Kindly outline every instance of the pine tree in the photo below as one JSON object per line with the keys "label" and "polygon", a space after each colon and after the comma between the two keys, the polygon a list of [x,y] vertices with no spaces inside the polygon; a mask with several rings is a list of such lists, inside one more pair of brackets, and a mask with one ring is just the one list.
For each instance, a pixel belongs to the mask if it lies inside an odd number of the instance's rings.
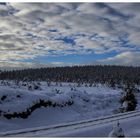
{"label": "pine tree", "polygon": [[122,96],[121,101],[123,108],[123,112],[127,111],[131,111],[135,110],[137,105],[137,101],[135,96],[133,92],[134,90],[134,88],[129,86],[127,86],[127,88],[125,90],[123,97]]}

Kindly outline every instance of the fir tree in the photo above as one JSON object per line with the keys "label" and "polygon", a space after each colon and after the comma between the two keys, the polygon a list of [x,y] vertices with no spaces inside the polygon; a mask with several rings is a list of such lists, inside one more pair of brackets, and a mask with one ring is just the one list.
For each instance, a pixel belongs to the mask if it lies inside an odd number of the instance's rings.
{"label": "fir tree", "polygon": [[137,101],[135,96],[133,92],[134,90],[135,89],[129,86],[127,86],[127,88],[125,90],[123,97],[122,96],[121,101],[123,108],[124,111],[123,112],[127,111],[131,111],[135,110],[137,105]]}

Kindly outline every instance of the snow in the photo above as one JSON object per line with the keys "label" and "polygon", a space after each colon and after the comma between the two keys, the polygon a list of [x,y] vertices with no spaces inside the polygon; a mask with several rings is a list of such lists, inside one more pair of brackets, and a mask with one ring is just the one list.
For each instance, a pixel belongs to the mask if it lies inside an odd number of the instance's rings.
{"label": "snow", "polygon": [[124,113],[122,115],[122,113],[105,117],[96,119],[86,120],[68,123],[62,123],[58,125],[52,125],[47,127],[47,126],[27,129],[12,131],[0,133],[0,137],[1,136],[23,137],[107,137],[110,132],[112,128],[112,125],[114,128],[114,123],[118,123],[118,119],[120,124],[120,125],[116,127],[115,125],[115,132],[117,136],[120,136],[119,134],[121,133],[121,137],[124,132],[126,138],[127,137],[139,136],[140,133],[138,133],[140,128],[139,123],[138,123],[140,120],[140,111],[130,111],[132,112]]}
{"label": "snow", "polygon": [[[108,136],[112,130],[112,127],[115,125],[113,124],[118,122],[116,121],[117,122],[113,121],[113,122],[111,121],[107,123],[94,126],[91,126],[87,128],[87,127],[81,129],[77,129],[76,131],[76,129],[73,131],[68,131],[62,134],[62,133],[55,135],[54,133],[53,137],[108,137]],[[140,137],[140,126],[139,124],[140,120],[140,116],[135,116],[133,117],[128,118],[121,120],[119,120],[121,128],[122,128],[125,135],[125,137]],[[38,136],[44,137],[48,135],[44,134],[46,133],[42,134],[41,133],[36,136],[40,137]]]}
{"label": "snow", "polygon": [[125,137],[123,129],[121,128],[119,122],[118,123],[114,125],[112,130],[109,134],[109,137]]}
{"label": "snow", "polygon": [[[40,82],[40,88],[36,90],[32,89],[33,90],[28,90],[28,86],[23,86],[23,82],[20,82],[17,86],[12,80],[7,82],[11,84],[6,85],[0,84],[0,99],[6,95],[6,97],[4,100],[0,100],[0,111],[2,111],[2,115],[0,117],[0,132],[3,132],[12,130],[16,130],[35,127],[48,126],[48,127],[52,125],[65,123],[79,121],[96,118],[114,114],[114,110],[118,109],[120,106],[119,100],[121,96],[122,89],[112,89],[104,85],[99,84],[93,87],[86,87],[82,85],[78,88],[76,83],[62,83],[62,87],[60,84],[56,85],[56,83],[51,82],[51,86],[48,86],[47,82]],[[21,112],[26,110],[26,109],[39,102],[40,100],[49,101],[56,104],[63,105],[63,107],[57,106],[41,107],[32,112],[32,113],[29,117],[25,119],[19,118],[13,118],[9,120],[4,117],[3,114],[8,113]],[[72,102],[74,104],[65,106],[66,102]],[[85,133],[81,134],[80,132],[75,135],[84,135]],[[33,83],[29,83],[29,85],[37,84],[37,82]],[[136,98],[140,99],[139,93]],[[138,108],[140,108],[140,106],[138,103]],[[96,136],[98,134],[92,133]]]}

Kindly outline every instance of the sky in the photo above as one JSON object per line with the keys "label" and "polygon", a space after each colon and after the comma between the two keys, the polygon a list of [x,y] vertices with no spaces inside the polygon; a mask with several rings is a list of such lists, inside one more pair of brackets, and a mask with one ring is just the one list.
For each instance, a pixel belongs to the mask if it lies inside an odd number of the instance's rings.
{"label": "sky", "polygon": [[36,68],[40,67],[61,66],[86,65],[94,65],[96,64],[111,65],[140,66],[140,3],[17,3],[11,2],[13,3],[0,3],[0,69],[27,68]]}

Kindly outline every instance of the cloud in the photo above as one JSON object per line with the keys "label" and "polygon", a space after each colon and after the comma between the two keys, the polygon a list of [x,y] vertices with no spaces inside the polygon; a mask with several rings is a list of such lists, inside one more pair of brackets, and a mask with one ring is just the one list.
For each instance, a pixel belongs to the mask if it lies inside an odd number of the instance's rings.
{"label": "cloud", "polygon": [[119,54],[114,57],[109,57],[109,58],[97,61],[99,63],[104,64],[108,64],[113,65],[111,64],[116,65],[121,65],[136,66],[140,66],[140,60],[139,62],[140,58],[140,52],[125,52],[120,54]]}
{"label": "cloud", "polygon": [[[43,56],[48,56],[76,54],[86,54],[90,53],[97,54],[103,54],[108,53],[114,51],[118,53],[118,55],[111,59],[116,59],[114,60],[110,60],[111,58],[105,58],[110,63],[118,63],[115,61],[120,59],[120,55],[125,54],[129,56],[128,59],[134,61],[136,59],[131,59],[129,52],[131,51],[139,53],[140,49],[140,38],[139,40],[140,32],[140,25],[139,27],[140,17],[139,13],[140,11],[140,4],[126,3],[8,3],[0,6],[0,48],[1,60],[8,64],[8,61],[14,60],[15,65],[25,66],[20,64],[20,61],[32,59]],[[127,61],[129,62],[125,64],[131,65],[133,61]]]}
{"label": "cloud", "polygon": [[46,64],[42,63],[34,62],[20,62],[14,61],[16,62],[12,61],[7,61],[9,62],[5,61],[0,61],[0,69],[2,70],[6,70],[6,69],[10,70],[17,69],[21,69],[26,68],[24,69],[29,68],[40,68],[45,67],[43,68],[48,67],[54,67],[58,66],[56,67],[65,66],[70,66],[79,65],[77,64],[71,63],[57,62],[59,61],[55,62],[51,62]]}

